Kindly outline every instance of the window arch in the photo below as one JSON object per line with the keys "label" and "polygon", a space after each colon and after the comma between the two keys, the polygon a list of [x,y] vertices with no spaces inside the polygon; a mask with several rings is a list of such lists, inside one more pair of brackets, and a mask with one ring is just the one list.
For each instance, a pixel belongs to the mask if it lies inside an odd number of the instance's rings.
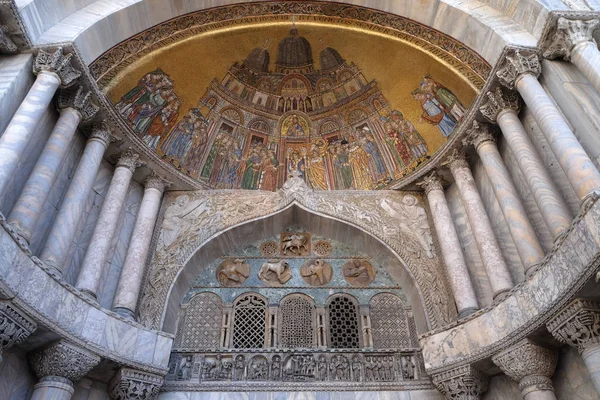
{"label": "window arch", "polygon": [[242,295],[235,300],[233,308],[233,331],[231,348],[262,348],[266,347],[266,330],[267,302],[265,298],[255,293],[248,293]]}
{"label": "window arch", "polygon": [[314,347],[315,343],[315,303],[310,297],[300,294],[291,294],[284,297],[280,303],[279,310],[279,318],[280,327],[279,332],[280,340],[279,338],[280,347],[291,348],[309,348]]}
{"label": "window arch", "polygon": [[211,349],[218,348],[220,343],[220,332],[222,317],[222,301],[220,297],[213,293],[206,292],[195,295],[190,301],[185,311],[185,316],[182,321],[183,325],[181,331],[181,342],[180,347],[188,349]]}
{"label": "window arch", "polygon": [[359,314],[358,304],[354,298],[348,295],[334,295],[328,299],[327,312],[329,325],[328,348],[360,348],[361,343],[360,339]]}
{"label": "window arch", "polygon": [[407,318],[402,300],[398,296],[388,293],[381,293],[372,297],[370,301],[370,313],[373,343],[374,347],[379,349],[396,348],[407,348],[411,346],[410,335]]}

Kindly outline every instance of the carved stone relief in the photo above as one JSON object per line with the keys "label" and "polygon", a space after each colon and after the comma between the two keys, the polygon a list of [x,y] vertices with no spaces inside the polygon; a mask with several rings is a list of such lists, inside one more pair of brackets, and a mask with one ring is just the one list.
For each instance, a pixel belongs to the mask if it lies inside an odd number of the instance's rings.
{"label": "carved stone relief", "polygon": [[113,378],[109,384],[109,395],[111,400],[152,400],[157,396],[164,381],[164,379],[160,376],[144,372],[128,368],[121,368]]}
{"label": "carved stone relief", "polygon": [[318,240],[313,243],[313,252],[316,256],[321,257],[326,257],[330,255],[332,253],[333,249],[332,244],[325,240]]}
{"label": "carved stone relief", "polygon": [[263,256],[270,257],[276,257],[280,252],[278,243],[274,241],[265,241],[267,242],[263,242],[260,246],[260,251]]}
{"label": "carved stone relief", "polygon": [[326,284],[330,282],[333,277],[333,270],[330,263],[324,261],[320,259],[306,261],[301,268],[300,273],[306,283],[312,286],[321,286]]}
{"label": "carved stone relief", "polygon": [[366,260],[356,259],[349,261],[343,266],[342,273],[344,278],[350,285],[359,287],[363,287],[367,286],[371,284],[375,278],[375,270],[373,266]]}
{"label": "carved stone relief", "polygon": [[259,271],[259,277],[262,281],[271,286],[280,286],[284,284],[290,280],[292,275],[290,265],[284,260],[278,260],[272,259],[267,262],[263,263]]}
{"label": "carved stone relief", "polygon": [[221,286],[228,287],[238,287],[242,285],[250,275],[250,266],[241,259],[234,259],[232,260],[224,260],[218,267],[216,273],[217,275],[217,279]]}
{"label": "carved stone relief", "polygon": [[310,234],[305,232],[293,232],[291,233],[285,232],[281,234],[281,256],[306,256],[310,255],[311,249],[310,251],[311,241]]}

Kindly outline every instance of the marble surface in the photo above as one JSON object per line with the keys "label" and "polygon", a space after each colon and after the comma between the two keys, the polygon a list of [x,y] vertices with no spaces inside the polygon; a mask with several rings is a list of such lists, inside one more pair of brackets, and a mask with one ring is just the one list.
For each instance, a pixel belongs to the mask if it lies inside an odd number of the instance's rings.
{"label": "marble surface", "polygon": [[159,394],[158,400],[439,400],[445,398],[438,392],[434,390],[424,390],[426,391],[396,392],[293,392],[202,392],[166,392]]}
{"label": "marble surface", "polygon": [[22,349],[12,348],[4,351],[2,355],[3,359],[0,363],[0,399],[7,400],[20,400],[29,399],[33,391],[33,387],[36,381],[30,372],[25,353]]}
{"label": "marble surface", "polygon": [[3,133],[12,116],[19,106],[33,82],[35,78],[31,73],[33,56],[30,54],[19,54],[12,56],[3,55],[0,59],[0,109],[4,111],[0,115],[0,135]]}
{"label": "marble surface", "polygon": [[599,400],[600,396],[595,389],[591,381],[590,375],[584,364],[583,360],[575,348],[565,346],[560,351],[559,361],[553,379],[556,394],[558,399],[581,400]]}

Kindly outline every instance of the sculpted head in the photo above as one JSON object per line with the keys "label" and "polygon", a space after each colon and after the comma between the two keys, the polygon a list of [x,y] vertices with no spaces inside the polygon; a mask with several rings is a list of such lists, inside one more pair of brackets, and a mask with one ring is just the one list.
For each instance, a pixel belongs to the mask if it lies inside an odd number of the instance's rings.
{"label": "sculpted head", "polygon": [[417,200],[414,196],[410,195],[405,195],[402,200],[403,204],[410,206],[417,204]]}

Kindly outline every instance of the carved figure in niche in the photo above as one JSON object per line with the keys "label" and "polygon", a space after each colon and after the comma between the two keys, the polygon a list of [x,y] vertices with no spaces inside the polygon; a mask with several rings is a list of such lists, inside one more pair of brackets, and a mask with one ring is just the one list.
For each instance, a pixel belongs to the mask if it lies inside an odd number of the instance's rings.
{"label": "carved figure in niche", "polygon": [[312,286],[321,286],[330,282],[333,276],[333,270],[330,264],[320,259],[310,260],[302,265],[300,272],[305,282]]}
{"label": "carved figure in niche", "polygon": [[375,278],[376,273],[374,268],[368,261],[364,260],[354,259],[344,264],[342,269],[342,273],[344,278],[350,285],[355,286],[367,286],[373,282]]}
{"label": "carved figure in niche", "polygon": [[230,360],[223,360],[221,354],[217,354],[215,358],[205,358],[202,368],[202,380],[216,380],[231,379],[231,374],[232,364]]}
{"label": "carved figure in niche", "polygon": [[435,258],[435,249],[433,245],[433,239],[425,210],[424,208],[418,205],[418,201],[416,197],[411,195],[405,195],[402,200],[402,205],[390,199],[382,199],[380,204],[387,213],[391,217],[398,221],[399,228],[405,234],[414,237],[419,243],[428,258]]}
{"label": "carved figure in niche", "polygon": [[264,356],[254,356],[250,361],[248,367],[248,380],[267,380],[268,378],[269,366],[267,360]]}
{"label": "carved figure in niche", "polygon": [[216,270],[217,279],[222,287],[238,287],[242,285],[249,276],[250,272],[250,266],[241,259],[235,259],[233,260],[226,260],[221,263]]}
{"label": "carved figure in niche", "polygon": [[286,362],[284,371],[284,380],[289,381],[307,381],[315,379],[315,372],[317,365],[312,354],[306,354],[304,355],[291,355]]}
{"label": "carved figure in niche", "polygon": [[245,357],[242,355],[237,355],[235,359],[234,365],[233,378],[235,380],[242,380],[244,379],[245,367]]}
{"label": "carved figure in niche", "polygon": [[383,359],[384,379],[388,381],[390,381],[394,379],[394,366],[393,357],[384,357]]}
{"label": "carved figure in niche", "polygon": [[189,380],[190,378],[191,369],[192,365],[192,356],[185,356],[180,359],[177,374],[177,380]]}
{"label": "carved figure in niche", "polygon": [[365,380],[370,382],[375,380],[375,375],[373,369],[374,369],[374,365],[371,357],[367,356],[366,358],[365,356]]}
{"label": "carved figure in niche", "polygon": [[346,381],[350,380],[349,373],[349,363],[346,357],[340,355],[336,355],[332,357],[330,365],[330,370],[332,373],[333,380],[340,381]]}
{"label": "carved figure in niche", "polygon": [[402,373],[403,379],[407,380],[411,380],[415,379],[415,365],[413,361],[411,356],[402,356],[401,362],[402,368]]}
{"label": "carved figure in niche", "polygon": [[282,245],[282,254],[285,256],[290,254],[296,256],[308,255],[310,253],[309,242],[309,235],[304,233],[294,233],[288,234],[282,233],[281,239]]}
{"label": "carved figure in niche", "polygon": [[320,355],[318,360],[318,364],[317,369],[318,367],[318,379],[321,381],[326,381],[327,379],[328,368],[327,367],[327,361],[325,356],[324,355]]}
{"label": "carved figure in niche", "polygon": [[282,285],[291,279],[291,269],[288,263],[282,260],[270,260],[267,262],[263,263],[259,271],[258,275],[261,280],[266,283],[272,285]]}
{"label": "carved figure in niche", "polygon": [[281,375],[281,358],[279,355],[275,355],[272,359],[271,366],[271,379],[274,380],[279,380]]}
{"label": "carved figure in niche", "polygon": [[359,355],[355,354],[353,357],[352,362],[352,368],[353,380],[357,382],[362,380],[362,363]]}

